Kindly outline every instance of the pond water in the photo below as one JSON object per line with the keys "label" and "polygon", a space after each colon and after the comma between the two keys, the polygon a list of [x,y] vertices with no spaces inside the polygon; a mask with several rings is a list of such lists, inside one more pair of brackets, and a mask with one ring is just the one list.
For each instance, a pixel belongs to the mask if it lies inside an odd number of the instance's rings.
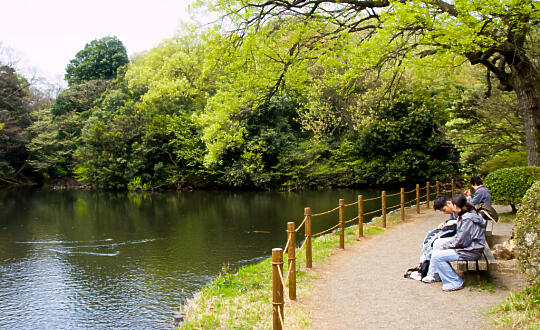
{"label": "pond water", "polygon": [[[174,314],[185,300],[190,298],[217,275],[224,264],[235,268],[258,261],[271,255],[271,248],[284,247],[286,240],[286,223],[293,220],[298,225],[303,218],[304,207],[311,206],[313,214],[335,208],[340,197],[347,203],[355,202],[359,193],[368,198],[380,195],[379,190],[334,190],[296,193],[276,192],[242,192],[204,191],[169,193],[119,193],[76,191],[54,191],[31,189],[11,190],[0,190],[0,328],[13,329],[44,328],[66,329],[81,328],[171,328]],[[313,232],[322,231],[337,222],[336,212],[331,215],[317,218],[313,222]],[[353,206],[346,209],[345,219],[355,217],[357,208]],[[379,203],[365,203],[365,212],[381,208]],[[398,204],[399,196],[388,204]]]}

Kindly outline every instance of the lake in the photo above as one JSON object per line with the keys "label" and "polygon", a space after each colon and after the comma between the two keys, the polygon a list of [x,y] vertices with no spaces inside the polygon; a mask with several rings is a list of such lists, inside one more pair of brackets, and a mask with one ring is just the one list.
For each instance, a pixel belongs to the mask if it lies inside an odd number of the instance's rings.
{"label": "lake", "polygon": [[[27,188],[0,190],[0,328],[17,329],[40,328],[70,329],[77,328],[128,328],[132,329],[171,328],[174,314],[183,303],[219,274],[223,264],[236,269],[243,265],[257,262],[271,255],[272,248],[283,247],[286,242],[286,222],[295,220],[297,227],[303,218],[304,207],[311,207],[313,214],[337,207],[339,198],[344,198],[346,203],[355,202],[359,193],[368,198],[380,195],[380,190],[334,190],[303,192],[250,192],[204,191],[161,193],[123,193],[76,191],[53,191]],[[337,211],[328,216],[313,219],[313,234],[337,223]],[[364,212],[381,208],[379,202],[365,203]],[[345,220],[356,216],[357,208],[353,206],[346,209]],[[388,205],[399,203],[398,195]]]}

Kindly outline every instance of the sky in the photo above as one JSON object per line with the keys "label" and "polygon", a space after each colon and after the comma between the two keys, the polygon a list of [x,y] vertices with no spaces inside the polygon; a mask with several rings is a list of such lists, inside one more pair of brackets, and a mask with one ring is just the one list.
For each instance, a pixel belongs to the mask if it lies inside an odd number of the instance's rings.
{"label": "sky", "polygon": [[135,53],[153,48],[165,39],[173,37],[180,26],[181,21],[186,22],[190,19],[186,8],[194,0],[10,0],[2,2],[2,14],[0,18],[0,48],[9,49],[10,58],[18,60],[15,67],[25,75],[36,74],[55,84],[62,82],[66,66],[85,45],[93,40],[108,36],[116,36],[125,46],[130,57]]}

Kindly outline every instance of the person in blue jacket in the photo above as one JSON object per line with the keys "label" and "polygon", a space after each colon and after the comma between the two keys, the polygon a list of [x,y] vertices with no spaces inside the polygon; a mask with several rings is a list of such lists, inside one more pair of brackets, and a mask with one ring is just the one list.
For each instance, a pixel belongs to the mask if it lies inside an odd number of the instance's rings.
{"label": "person in blue jacket", "polygon": [[465,191],[465,193],[468,197],[467,198],[469,202],[473,205],[477,205],[483,203],[489,205],[492,203],[491,195],[489,191],[483,184],[482,179],[478,176],[473,176],[470,180],[470,185],[474,188],[475,192],[474,194],[471,194],[470,190]]}
{"label": "person in blue jacket", "polygon": [[[464,282],[450,264],[451,261],[464,260],[477,260],[481,255],[486,244],[485,237],[485,220],[476,211],[473,205],[469,203],[464,195],[459,194],[452,197],[453,210],[458,214],[457,223],[457,232],[455,236],[441,244],[432,253],[430,265],[430,273],[437,273],[443,284],[442,291],[453,291],[462,289],[464,286]],[[422,281],[427,283],[434,282],[435,279],[428,278],[429,274]]]}

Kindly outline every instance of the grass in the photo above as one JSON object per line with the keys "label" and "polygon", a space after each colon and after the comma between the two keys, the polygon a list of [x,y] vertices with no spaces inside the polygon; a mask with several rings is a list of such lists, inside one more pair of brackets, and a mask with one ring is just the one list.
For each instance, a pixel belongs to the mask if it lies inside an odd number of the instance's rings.
{"label": "grass", "polygon": [[487,291],[492,293],[496,291],[488,272],[487,274],[484,270],[480,274],[477,270],[476,274],[471,275],[465,280],[467,288],[471,291]]}
{"label": "grass", "polygon": [[506,212],[504,213],[499,213],[499,222],[506,223],[512,223],[514,220],[516,216],[516,214],[511,212]]}
{"label": "grass", "polygon": [[[204,287],[201,291],[188,305],[185,309],[185,321],[178,325],[177,329],[267,329],[272,327],[272,280],[271,257],[258,263],[240,268],[237,273],[233,273],[225,266],[215,280]],[[314,238],[312,243],[313,263],[324,263],[337,249],[339,245],[339,233],[335,231],[327,235]],[[313,281],[316,277],[311,271],[305,268],[305,254],[303,250],[297,257],[297,297],[305,296],[313,286]],[[296,328],[296,321],[301,328],[307,328],[311,326],[307,311],[293,302],[293,309],[286,301],[285,306],[285,328]],[[368,236],[382,233],[386,230],[381,227],[381,217],[369,224],[364,224],[364,235]],[[358,241],[358,225],[345,228],[345,245]],[[391,226],[400,222],[400,211],[387,215],[387,226]],[[405,211],[409,218],[411,214],[416,213],[416,209],[410,208]],[[284,276],[286,277],[288,270],[285,255]]]}
{"label": "grass", "polygon": [[526,287],[517,293],[512,293],[503,301],[488,311],[488,315],[493,319],[491,326],[502,329],[527,329],[536,330],[540,329],[540,291],[539,284],[537,283]]}

